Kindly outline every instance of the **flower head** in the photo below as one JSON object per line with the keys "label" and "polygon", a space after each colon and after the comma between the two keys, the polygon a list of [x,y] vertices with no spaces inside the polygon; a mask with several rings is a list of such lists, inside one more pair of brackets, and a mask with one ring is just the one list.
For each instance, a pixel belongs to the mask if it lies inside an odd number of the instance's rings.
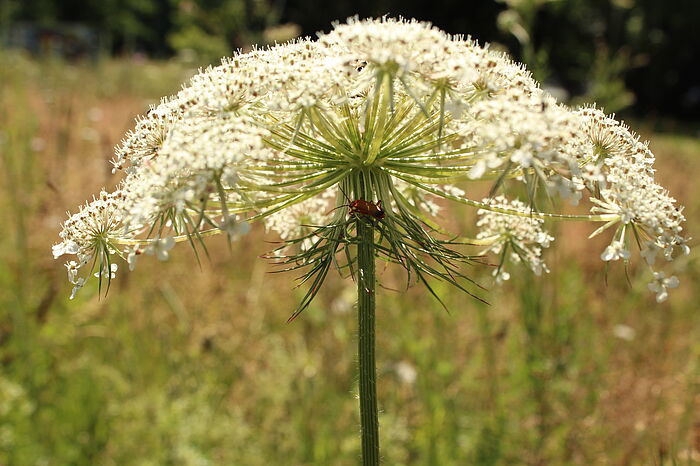
{"label": "flower head", "polygon": [[[456,236],[447,234],[439,221],[440,199],[463,203],[480,209],[475,242],[503,258],[496,275],[506,278],[503,260],[522,262],[535,273],[547,272],[541,253],[553,239],[543,228],[546,221],[585,220],[604,223],[594,234],[612,231],[611,245],[601,255],[603,260],[630,259],[634,238],[650,265],[658,251],[671,259],[675,250],[688,251],[681,227],[684,218],[674,199],[654,181],[653,154],[623,125],[595,108],[572,109],[560,104],[538,86],[524,66],[467,38],[448,35],[428,23],[383,18],[374,20],[352,19],[314,41],[306,39],[238,54],[200,72],[176,95],[164,99],[141,118],[117,149],[113,167],[126,170],[126,178],[114,194],[103,193],[66,222],[54,255],[75,254],[78,259],[67,264],[69,279],[78,287],[85,283],[78,271],[92,260],[100,279],[112,277],[111,255],[122,256],[132,268],[143,251],[166,260],[176,242],[199,243],[204,236],[225,233],[232,239],[246,232],[249,222],[260,220],[286,242],[272,257],[286,268],[307,270],[301,279],[312,284],[302,307],[316,294],[331,265],[355,275],[358,222],[370,222],[375,233],[376,254],[405,268],[410,278],[426,284],[429,277],[445,280],[473,294],[475,283],[461,273],[459,263],[481,261],[460,251]],[[589,215],[571,215],[537,210],[543,197],[591,200]],[[473,180],[491,180],[491,197],[482,201],[471,200],[463,189]],[[505,193],[526,193],[526,199],[505,198]],[[664,282],[654,288],[666,290],[674,283]]]}

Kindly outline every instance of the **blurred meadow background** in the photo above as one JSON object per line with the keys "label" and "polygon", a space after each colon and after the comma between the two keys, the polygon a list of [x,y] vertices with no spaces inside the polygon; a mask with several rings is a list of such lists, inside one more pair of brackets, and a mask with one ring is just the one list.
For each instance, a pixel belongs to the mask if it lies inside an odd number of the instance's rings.
{"label": "blurred meadow background", "polygon": [[[657,157],[658,178],[685,207],[689,235],[700,236],[700,83],[690,71],[700,49],[700,5],[693,1],[598,0],[594,1],[505,0],[469,6],[447,0],[424,3],[383,0],[351,2],[220,0],[147,0],[113,1],[1,0],[0,9],[0,465],[355,465],[360,453],[357,401],[354,284],[335,275],[300,319],[285,323],[304,291],[293,288],[292,275],[269,274],[273,267],[258,257],[271,249],[276,238],[258,226],[229,249],[223,237],[209,240],[211,259],[198,266],[192,251],[182,245],[166,264],[144,257],[135,272],[120,274],[104,299],[92,282],[72,302],[63,264],[50,256],[67,208],[73,210],[102,187],[112,188],[119,179],[110,172],[113,147],[147,106],[176,91],[197,69],[234,50],[311,34],[351,15],[402,15],[432,21],[449,32],[471,34],[524,60],[551,92],[575,105],[591,101],[622,115],[647,140]],[[491,285],[489,269],[471,271],[489,289],[487,307],[446,286],[436,285],[451,312],[447,313],[419,286],[403,291],[402,272],[380,266],[377,330],[380,414],[383,462],[388,465],[700,465],[700,266],[696,247],[675,271],[682,283],[665,304],[656,304],[643,267],[605,266],[600,259],[605,239],[587,240],[593,225],[562,225],[546,258],[552,272],[540,278],[517,272],[506,286]],[[441,214],[461,231],[473,231],[474,211],[450,207]],[[479,198],[489,186],[466,187],[472,198]]]}

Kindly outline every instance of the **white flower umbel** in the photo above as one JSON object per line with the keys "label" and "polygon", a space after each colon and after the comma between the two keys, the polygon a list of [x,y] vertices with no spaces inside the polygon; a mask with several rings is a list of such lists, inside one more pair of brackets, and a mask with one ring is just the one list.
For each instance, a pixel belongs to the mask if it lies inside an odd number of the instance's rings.
{"label": "white flower umbel", "polygon": [[[508,259],[516,263],[522,262],[538,276],[543,272],[549,272],[542,258],[542,250],[548,247],[554,238],[542,229],[544,220],[538,218],[513,216],[479,208],[477,226],[481,229],[476,238],[489,245],[482,253],[492,253],[501,259],[493,274],[498,282],[510,279],[510,275],[505,269],[504,264]],[[490,199],[484,199],[484,203],[490,206],[517,211],[527,214],[530,210],[523,202],[516,200],[508,201],[503,195]]]}
{"label": "white flower umbel", "polygon": [[111,256],[118,252],[118,245],[131,237],[130,233],[124,230],[122,205],[124,200],[124,194],[120,189],[113,193],[101,192],[99,196],[83,206],[63,224],[63,229],[60,234],[62,241],[52,247],[55,259],[65,254],[77,256],[77,261],[71,260],[66,263],[69,281],[74,284],[71,299],[75,296],[76,292],[85,284],[86,278],[78,276],[81,268],[87,266],[92,270],[97,266],[100,288],[102,288],[103,274],[108,281],[112,279],[117,265],[111,262]]}
{"label": "white flower umbel", "polygon": [[[284,240],[307,252],[302,262],[323,275],[327,269],[312,267],[352,243],[355,232],[350,217],[374,218],[383,246],[375,251],[410,270],[421,281],[428,275],[453,282],[454,262],[471,259],[455,252],[448,242],[433,237],[440,197],[480,208],[478,242],[496,237],[486,250],[522,261],[537,274],[546,269],[540,255],[549,235],[540,231],[543,221],[576,220],[603,222],[593,235],[614,229],[609,247],[600,253],[603,260],[630,260],[635,243],[651,266],[658,254],[672,260],[675,249],[688,252],[681,225],[685,219],[672,197],[654,181],[653,154],[627,127],[595,108],[568,109],[542,90],[522,65],[464,38],[450,36],[424,22],[384,19],[342,23],[316,41],[305,39],[237,55],[197,74],[177,95],[165,98],[138,121],[116,150],[114,168],[127,170],[127,177],[115,194],[103,194],[67,221],[53,255],[78,255],[68,266],[70,281],[75,284],[84,265],[102,272],[113,254],[124,257],[133,269],[139,254],[150,251],[163,260],[174,242],[200,243],[203,236],[225,232],[232,239],[247,231],[247,222],[261,219]],[[590,215],[565,215],[526,208],[521,200],[500,197],[480,202],[471,200],[453,184],[484,179],[493,180],[493,194],[522,184],[532,206],[540,195],[561,196],[576,204],[582,198],[591,198]],[[286,251],[287,266],[300,258]],[[437,260],[438,268],[425,263],[423,257]],[[521,236],[537,229],[540,237]],[[345,265],[354,273],[352,256]]]}
{"label": "white flower umbel", "polygon": [[[269,256],[286,270],[302,270],[301,283],[309,282],[308,291],[291,317],[296,317],[317,294],[331,267],[347,271],[358,284],[360,393],[364,464],[379,464],[374,355],[375,258],[379,257],[405,268],[409,279],[421,282],[435,296],[430,279],[443,280],[474,296],[480,290],[459,265],[483,260],[459,251],[465,243],[477,244],[502,257],[497,278],[505,279],[504,260],[520,261],[537,274],[547,270],[541,252],[554,239],[542,229],[546,221],[586,221],[603,223],[593,234],[611,234],[611,245],[601,253],[602,260],[630,260],[635,243],[650,265],[658,252],[671,261],[676,250],[688,251],[682,231],[683,216],[674,199],[654,181],[653,154],[624,126],[595,108],[569,109],[542,90],[524,66],[462,37],[448,35],[426,23],[383,18],[376,20],[350,20],[314,41],[305,39],[236,55],[200,72],[176,95],[164,99],[139,120],[115,152],[114,169],[124,169],[128,175],[114,194],[103,194],[67,220],[53,255],[77,255],[66,265],[75,293],[92,271],[107,282],[113,278],[112,255],[121,256],[133,268],[143,251],[166,260],[175,243],[186,241],[196,248],[206,236],[224,233],[232,240],[247,231],[247,223],[260,220],[280,235],[285,244]],[[445,199],[479,208],[478,238],[468,241],[443,229],[438,212]],[[590,198],[590,214],[580,215],[543,211],[535,207],[559,203],[539,201],[546,198],[566,198],[574,204]],[[491,198],[479,202],[468,197],[470,181],[491,181]],[[656,273],[651,289],[661,302],[677,281]],[[526,199],[507,199],[502,193],[526,193]]]}
{"label": "white flower umbel", "polygon": [[[377,20],[350,20],[314,41],[305,39],[236,55],[200,72],[175,96],[167,97],[141,117],[116,150],[114,168],[127,170],[127,177],[115,195],[104,194],[67,221],[54,255],[76,254],[68,278],[75,283],[81,268],[96,258],[98,274],[114,253],[127,259],[132,269],[140,252],[154,252],[162,259],[170,253],[159,245],[185,241],[198,245],[203,236],[225,232],[231,239],[247,232],[247,222],[263,219],[267,227],[308,253],[301,262],[322,275],[326,267],[313,268],[341,249],[346,250],[356,233],[351,218],[373,218],[384,246],[375,251],[411,270],[420,281],[429,276],[453,281],[454,263],[470,259],[433,235],[440,197],[480,208],[478,241],[499,237],[486,249],[499,255],[509,243],[508,258],[525,262],[536,274],[546,269],[540,255],[545,242],[519,234],[542,227],[542,221],[577,220],[603,222],[593,235],[614,230],[609,247],[600,252],[602,260],[630,260],[636,244],[647,262],[654,265],[657,254],[672,260],[675,250],[688,251],[682,229],[684,218],[674,199],[654,181],[653,154],[626,126],[595,108],[568,109],[542,90],[522,65],[462,37],[450,36],[426,23],[385,18]],[[494,195],[512,186],[522,185],[533,207],[538,196],[560,196],[574,203],[590,197],[591,214],[575,216],[526,208],[522,200],[499,198],[478,202],[455,190],[454,183],[492,179]],[[300,259],[292,254],[276,254],[290,265]],[[438,267],[426,264],[422,258],[437,259]],[[354,273],[351,256],[346,266]]]}

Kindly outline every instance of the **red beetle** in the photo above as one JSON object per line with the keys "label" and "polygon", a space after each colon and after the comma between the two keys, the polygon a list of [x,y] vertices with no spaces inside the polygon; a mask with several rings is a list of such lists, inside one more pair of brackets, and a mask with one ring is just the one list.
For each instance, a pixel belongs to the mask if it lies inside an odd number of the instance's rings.
{"label": "red beetle", "polygon": [[[350,214],[358,214],[368,216],[378,220],[383,219],[386,215],[386,214],[382,207],[382,201],[380,200],[376,203],[360,199],[351,201],[341,188],[341,191],[349,203],[346,206],[350,208]],[[345,206],[339,206],[331,210],[331,212],[339,208]]]}
{"label": "red beetle", "polygon": [[386,214],[382,207],[382,202],[381,200],[376,203],[360,199],[349,203],[350,211],[351,214],[360,214],[372,217],[378,220],[380,220],[384,218]]}

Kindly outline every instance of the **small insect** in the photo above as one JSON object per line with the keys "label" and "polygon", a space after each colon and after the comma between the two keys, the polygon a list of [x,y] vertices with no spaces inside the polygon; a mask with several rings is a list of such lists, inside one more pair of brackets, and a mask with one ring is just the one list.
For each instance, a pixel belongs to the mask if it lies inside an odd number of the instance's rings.
{"label": "small insect", "polygon": [[382,219],[386,216],[386,212],[382,209],[382,200],[377,201],[376,203],[362,199],[351,201],[342,189],[340,189],[348,202],[346,205],[335,207],[331,212],[341,207],[350,207],[350,214],[358,214],[368,216],[378,220]]}
{"label": "small insect", "polygon": [[382,201],[380,200],[376,203],[369,201],[359,199],[353,201],[349,203],[350,211],[351,214],[360,214],[368,216],[380,220],[384,218],[386,214],[382,207]]}

